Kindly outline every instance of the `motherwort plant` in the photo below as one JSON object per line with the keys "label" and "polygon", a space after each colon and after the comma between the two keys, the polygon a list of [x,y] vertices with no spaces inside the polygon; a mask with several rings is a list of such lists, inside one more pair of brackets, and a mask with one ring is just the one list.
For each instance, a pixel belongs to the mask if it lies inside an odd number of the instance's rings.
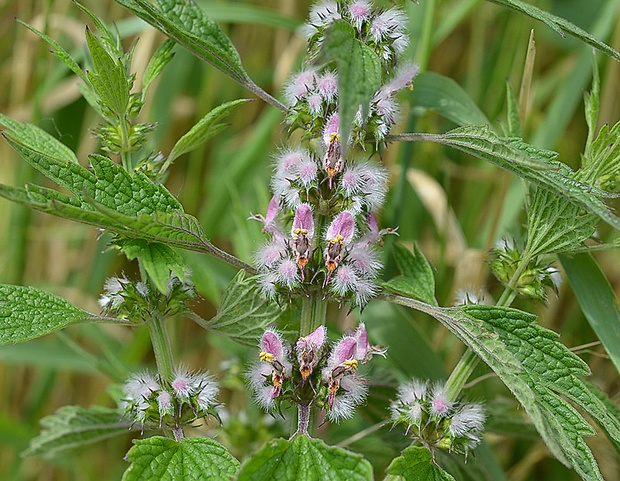
{"label": "motherwort plant", "polygon": [[[600,425],[614,444],[620,443],[619,409],[599,390],[583,380],[591,368],[530,313],[511,306],[518,301],[528,308],[548,302],[551,293],[559,294],[564,270],[610,358],[620,365],[620,345],[611,322],[600,323],[597,316],[618,312],[607,282],[586,250],[614,247],[618,240],[593,245],[600,219],[615,233],[620,221],[604,201],[615,196],[620,172],[620,126],[596,128],[601,94],[597,69],[586,102],[588,134],[580,168],[573,170],[558,160],[558,153],[524,142],[518,98],[507,88],[507,121],[500,134],[453,80],[421,70],[408,56],[412,43],[432,44],[430,27],[423,42],[408,37],[408,25],[419,8],[428,8],[423,18],[431,26],[432,7],[365,0],[323,0],[311,6],[308,20],[301,29],[307,43],[305,61],[284,85],[281,102],[252,81],[230,39],[193,0],[115,0],[167,36],[146,66],[139,86],[131,69],[135,47],[126,52],[119,33],[78,3],[95,28],[86,28],[87,57],[77,59],[47,34],[25,25],[51,46],[54,54],[80,79],[82,94],[104,123],[93,130],[102,147],[86,161],[43,129],[0,115],[6,140],[26,161],[62,188],[0,186],[0,195],[32,208],[99,228],[109,247],[136,262],[128,273],[105,280],[97,314],[91,314],[60,297],[35,288],[0,284],[0,343],[28,341],[73,324],[105,322],[123,329],[145,326],[156,370],[137,366],[106,348],[106,362],[96,362],[77,342],[66,342],[118,383],[110,390],[116,407],[65,407],[44,420],[42,434],[33,440],[26,454],[53,454],[136,428],[140,435],[128,453],[124,480],[153,479],[281,480],[365,479],[386,471],[388,479],[454,479],[447,471],[463,469],[471,479],[502,469],[489,449],[479,450],[485,470],[471,453],[484,442],[485,424],[500,425],[492,396],[467,391],[482,360],[516,408],[509,419],[538,432],[553,456],[587,480],[602,480],[596,459],[584,439],[595,432],[587,418]],[[263,227],[254,252],[243,260],[211,243],[200,220],[184,211],[182,203],[164,185],[174,162],[226,128],[222,118],[247,99],[232,100],[211,110],[175,142],[166,156],[153,141],[154,124],[139,119],[150,87],[172,57],[178,43],[281,112],[287,138],[273,151],[268,200],[249,217]],[[486,236],[486,268],[498,281],[452,297],[449,265],[435,271],[416,244],[405,246],[398,225],[385,225],[384,205],[389,198],[403,213],[405,186],[421,178],[444,196],[443,186],[403,162],[399,169],[384,164],[390,145],[396,141],[437,143],[477,157],[523,179],[526,222],[514,221],[513,240],[499,227],[505,194],[481,235]],[[196,370],[185,364],[190,349],[175,336],[180,317],[187,317],[209,332],[233,340],[222,343],[230,373]],[[460,126],[443,133],[394,133],[392,129],[401,117],[417,116],[398,102],[406,96],[415,107],[432,108]],[[620,61],[619,53],[568,22],[515,0],[492,0],[564,30]],[[374,467],[362,456],[342,448],[367,438],[390,453],[387,461]],[[178,249],[211,256],[238,270],[226,288],[218,284],[225,275],[208,263],[195,266]],[[424,206],[437,214],[437,231],[457,222],[423,192]],[[202,268],[219,272],[213,290],[192,284],[191,269],[200,277]],[[194,309],[202,294],[217,305],[217,313],[207,321]],[[425,341],[425,322],[437,320],[446,330],[435,336],[435,350]],[[403,315],[387,323],[389,302],[430,317]],[[239,412],[239,399],[229,393],[248,389],[255,402]],[[258,407],[277,421],[247,420]],[[289,436],[275,439],[273,432],[288,420]],[[255,452],[249,433],[267,442]],[[342,446],[329,446],[318,437],[328,434]],[[435,293],[435,277],[440,272],[443,287]],[[456,356],[445,356],[447,337]],[[196,338],[201,358],[207,342]],[[390,189],[396,182],[400,193],[392,199]],[[136,336],[137,351],[142,349],[144,337]],[[593,297],[607,307],[593,309]],[[595,292],[582,282],[592,278]],[[443,240],[435,251],[445,252]]]}

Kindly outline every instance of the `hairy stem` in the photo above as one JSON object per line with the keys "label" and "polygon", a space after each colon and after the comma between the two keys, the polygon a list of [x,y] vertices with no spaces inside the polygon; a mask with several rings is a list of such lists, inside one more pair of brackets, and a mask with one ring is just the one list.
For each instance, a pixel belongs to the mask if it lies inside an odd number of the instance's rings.
{"label": "hairy stem", "polygon": [[311,292],[308,297],[302,298],[302,305],[300,325],[300,337],[306,336],[310,334],[320,326],[325,324],[326,320],[327,300],[321,298],[320,292]]}
{"label": "hairy stem", "polygon": [[159,375],[163,380],[171,382],[174,376],[174,365],[172,351],[164,317],[159,312],[155,311],[151,317],[146,320],[150,335]]}

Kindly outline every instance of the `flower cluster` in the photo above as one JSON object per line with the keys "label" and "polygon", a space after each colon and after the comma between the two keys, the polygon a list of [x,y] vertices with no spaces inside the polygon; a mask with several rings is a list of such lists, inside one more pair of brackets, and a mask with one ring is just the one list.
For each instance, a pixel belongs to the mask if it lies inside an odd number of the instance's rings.
{"label": "flower cluster", "polygon": [[269,411],[279,408],[283,399],[295,404],[308,406],[313,405],[326,409],[329,420],[337,422],[352,416],[355,408],[366,399],[367,391],[366,380],[358,376],[358,369],[361,364],[366,364],[374,354],[384,355],[385,349],[369,345],[365,326],[362,322],[352,335],[346,335],[330,349],[327,344],[325,327],[321,326],[312,333],[297,340],[293,347],[286,346],[280,334],[272,330],[267,330],[261,338],[259,360],[250,370],[248,378],[258,403],[265,409]]}
{"label": "flower cluster", "polygon": [[196,296],[193,286],[187,279],[181,280],[172,272],[166,287],[166,293],[161,292],[149,283],[140,281],[134,282],[124,276],[107,278],[104,285],[104,292],[97,301],[105,315],[112,313],[119,318],[138,320],[148,318],[154,310],[165,313],[170,316],[187,311],[187,302]]}
{"label": "flower cluster", "polygon": [[131,376],[125,384],[123,401],[126,416],[143,426],[159,426],[178,427],[184,424],[189,424],[201,418],[217,415],[214,409],[217,405],[216,399],[219,389],[218,385],[208,373],[194,373],[182,368],[176,371],[172,380],[166,381],[145,371]]}
{"label": "flower cluster", "polygon": [[474,449],[481,441],[486,417],[484,408],[481,404],[475,403],[470,404],[452,401],[447,397],[444,384],[439,382],[431,386],[428,381],[422,381],[415,379],[410,382],[399,386],[397,398],[391,405],[393,423],[406,425],[407,433],[428,446],[464,454]]}
{"label": "flower cluster", "polygon": [[551,264],[544,263],[540,256],[531,259],[520,273],[518,279],[512,280],[522,261],[523,255],[514,241],[503,239],[492,249],[489,263],[491,270],[498,280],[507,287],[511,286],[519,295],[547,301],[547,291],[550,287],[557,295],[562,279],[560,271]]}

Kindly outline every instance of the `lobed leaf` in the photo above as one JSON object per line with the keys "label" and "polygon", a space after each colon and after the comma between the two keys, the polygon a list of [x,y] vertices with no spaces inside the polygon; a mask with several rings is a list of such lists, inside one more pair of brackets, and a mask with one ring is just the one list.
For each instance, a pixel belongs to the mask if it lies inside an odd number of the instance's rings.
{"label": "lobed leaf", "polygon": [[237,481],[270,481],[276,479],[280,481],[313,481],[318,480],[341,481],[350,481],[373,480],[372,465],[360,455],[348,451],[343,448],[328,446],[322,440],[309,438],[303,435],[299,435],[292,440],[277,439],[268,443],[242,465]]}
{"label": "lobed leaf", "polygon": [[387,468],[387,473],[405,481],[417,481],[421,480],[430,481],[454,481],[454,477],[445,471],[434,462],[433,455],[429,449],[419,446],[410,446],[403,451],[401,455],[393,460]]}
{"label": "lobed leaf", "polygon": [[534,6],[518,0],[487,0],[492,2],[509,8],[513,10],[527,15],[542,22],[564,37],[566,32],[585,43],[599,50],[618,61],[620,61],[620,53],[605,43],[597,39],[586,31],[575,25],[563,18],[553,15]]}
{"label": "lobed leaf", "polygon": [[43,428],[40,434],[31,440],[28,448],[23,452],[21,456],[33,456],[38,455],[50,458],[67,451],[100,441],[113,436],[129,433],[132,423],[122,419],[122,411],[116,409],[99,406],[94,406],[88,409],[80,406],[63,406],[53,414],[43,418],[40,422]]}
{"label": "lobed leaf", "polygon": [[246,278],[245,272],[240,270],[230,283],[223,295],[217,314],[211,320],[207,321],[192,313],[186,314],[206,329],[224,335],[242,344],[254,347],[267,327],[278,319],[282,312],[279,306],[274,302],[269,302],[265,297],[260,288],[253,278]]}
{"label": "lobed leaf", "polygon": [[91,320],[106,320],[90,314],[61,297],[30,287],[11,285],[0,285],[0,345],[25,341],[45,335],[70,325]]}
{"label": "lobed leaf", "polygon": [[191,481],[214,480],[228,481],[234,476],[238,469],[239,463],[222,445],[211,439],[203,437],[186,438],[178,442],[171,439],[158,436],[134,441],[134,445],[127,454],[126,458],[131,464],[123,475],[123,481],[133,481],[151,479],[166,481],[180,480]]}

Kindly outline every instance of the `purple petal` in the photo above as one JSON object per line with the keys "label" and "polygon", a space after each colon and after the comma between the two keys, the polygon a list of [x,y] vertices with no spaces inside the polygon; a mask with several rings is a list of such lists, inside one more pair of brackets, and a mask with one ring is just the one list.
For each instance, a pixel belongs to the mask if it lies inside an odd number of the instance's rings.
{"label": "purple petal", "polygon": [[273,355],[277,359],[283,358],[283,347],[282,342],[279,337],[275,332],[271,331],[265,331],[262,337],[261,342],[261,348],[263,351]]}
{"label": "purple petal", "polygon": [[308,237],[312,238],[314,233],[314,223],[313,218],[312,211],[311,207],[307,204],[301,204],[297,209],[295,215],[292,228],[292,235],[295,236],[298,229],[305,230]]}
{"label": "purple petal", "polygon": [[357,343],[355,338],[351,337],[346,337],[338,343],[334,349],[334,359],[337,365],[341,364],[345,361],[355,359],[356,347]]}
{"label": "purple petal", "polygon": [[337,239],[339,235],[342,236],[343,243],[346,244],[350,243],[353,238],[355,229],[355,220],[353,216],[350,212],[344,211],[337,216],[332,222],[328,228],[326,236],[327,240]]}
{"label": "purple petal", "polygon": [[277,214],[279,209],[278,200],[277,196],[274,195],[270,201],[266,214],[265,221],[265,225],[270,224],[273,222]]}
{"label": "purple petal", "polygon": [[356,350],[355,359],[360,361],[365,359],[368,354],[370,347],[367,336],[367,332],[364,323],[360,323],[354,335],[356,342]]}

